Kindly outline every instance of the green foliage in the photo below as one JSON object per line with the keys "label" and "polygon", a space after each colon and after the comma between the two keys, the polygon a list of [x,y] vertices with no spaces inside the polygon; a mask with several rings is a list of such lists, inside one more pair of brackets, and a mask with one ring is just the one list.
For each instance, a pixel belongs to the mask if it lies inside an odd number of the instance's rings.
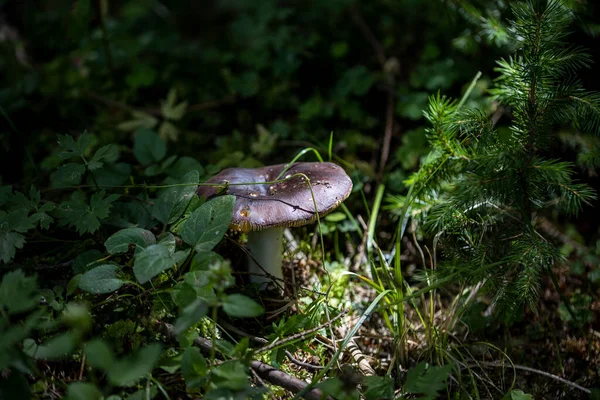
{"label": "green foliage", "polygon": [[470,282],[484,281],[488,291],[494,295],[500,309],[511,314],[524,303],[536,308],[541,276],[563,260],[557,248],[538,232],[535,216],[553,211],[572,216],[596,199],[596,194],[588,185],[575,182],[575,172],[571,163],[546,156],[554,128],[571,124],[574,129],[598,133],[600,97],[584,90],[574,74],[589,63],[589,58],[581,49],[569,47],[565,41],[567,27],[574,16],[561,1],[549,1],[547,5],[540,2],[517,3],[513,9],[515,18],[511,25],[511,37],[520,43],[517,54],[499,62],[499,75],[491,92],[495,99],[511,107],[512,117],[508,137],[502,137],[483,110],[466,109],[459,103],[439,95],[430,98],[429,110],[423,113],[431,125],[427,130],[427,138],[433,150],[418,171],[410,178],[412,198],[421,201],[418,213],[424,216],[425,227],[432,234],[442,235],[444,252],[447,256],[446,273],[460,276]]}
{"label": "green foliage", "polygon": [[[596,197],[575,168],[582,165],[591,176],[600,159],[598,93],[586,92],[577,77],[593,61],[579,47],[570,45],[564,33],[575,26],[594,32],[584,12],[584,1],[514,3],[496,0],[332,2],[284,3],[275,0],[212,2],[127,2],[55,0],[35,9],[22,2],[0,3],[0,161],[2,169],[0,192],[0,370],[0,398],[136,399],[165,398],[241,399],[291,396],[275,385],[263,389],[251,371],[250,360],[266,362],[340,399],[436,398],[447,386],[451,396],[477,397],[477,376],[461,367],[472,337],[488,334],[498,321],[485,313],[489,299],[478,297],[477,308],[465,311],[477,291],[466,285],[484,282],[497,307],[517,313],[524,302],[535,306],[544,273],[568,258],[576,259],[573,270],[592,293],[598,286],[598,252],[558,248],[540,229],[540,218],[573,218]],[[244,285],[234,235],[226,236],[235,200],[226,194],[207,200],[195,195],[199,185],[220,169],[289,162],[301,148],[325,155],[344,166],[353,178],[355,193],[344,208],[321,219],[322,248],[311,242],[312,228],[291,230],[299,246],[285,258],[296,271],[292,301],[280,304]],[[346,308],[354,313],[369,310],[349,332],[361,345],[377,376],[360,377],[343,341],[330,350],[324,337],[334,341],[339,332],[328,322]],[[572,326],[583,327],[594,322],[593,297],[578,288],[560,303],[558,315]],[[404,248],[407,215],[424,223],[412,230],[427,265],[426,233],[434,237],[430,264],[439,274],[415,270],[415,248]],[[402,216],[396,236],[380,204],[388,192],[393,216]],[[291,355],[316,365],[327,359],[327,367],[311,377],[312,366],[291,366]],[[460,102],[452,100],[477,72],[481,71]],[[556,155],[555,136],[575,152]],[[392,267],[386,245],[393,245],[398,263]],[[522,391],[512,390],[505,398],[529,398]],[[253,336],[252,341],[228,327],[227,323]],[[391,140],[388,160],[384,161],[387,134]],[[458,321],[465,322],[471,331],[463,336]],[[458,383],[447,381],[453,364]],[[492,89],[493,62],[500,57]],[[567,233],[584,244],[578,232]],[[417,349],[405,346],[414,337]]]}
{"label": "green foliage", "polygon": [[452,369],[452,365],[447,365],[440,367],[434,366],[430,366],[425,363],[421,363],[410,369],[407,374],[406,381],[403,388],[406,394],[422,394],[421,399],[434,399],[438,397],[440,391],[446,387],[446,382],[448,378],[449,374]]}

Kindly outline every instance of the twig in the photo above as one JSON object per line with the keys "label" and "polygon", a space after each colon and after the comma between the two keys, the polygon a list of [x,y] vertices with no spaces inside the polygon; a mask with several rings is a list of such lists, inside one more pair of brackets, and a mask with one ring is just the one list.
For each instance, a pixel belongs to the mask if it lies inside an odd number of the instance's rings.
{"label": "twig", "polygon": [[[269,365],[259,361],[254,360],[250,362],[250,367],[259,377],[272,384],[281,387],[294,393],[298,393],[308,386],[307,383]],[[173,325],[157,320],[155,322],[170,339],[174,339],[177,337]],[[194,344],[198,346],[205,353],[210,353],[212,350],[212,344],[210,340],[202,337],[199,337],[194,340]],[[310,400],[319,400],[323,397],[323,393],[318,389],[311,389],[301,397]]]}
{"label": "twig", "polygon": [[280,341],[277,341],[269,345],[265,346],[261,348],[256,351],[257,353],[261,353],[286,344],[306,337],[332,324],[337,320],[341,318],[347,314],[347,310],[342,310],[339,314],[330,320],[316,327],[293,335],[285,338]]}
{"label": "twig", "polygon": [[588,394],[592,393],[590,390],[573,382],[567,380],[558,376],[541,370],[529,367],[516,364],[510,364],[510,366],[505,363],[497,362],[491,362],[479,361],[478,363],[483,365],[495,367],[512,367],[512,368],[534,373],[553,379],[572,387],[580,390]]}
{"label": "twig", "polygon": [[374,51],[377,59],[383,68],[384,64],[385,65],[387,58],[383,49],[383,47],[379,42],[367,24],[362,16],[358,7],[356,4],[352,4],[349,9],[351,15],[354,22],[368,43],[370,44]]}
{"label": "twig", "polygon": [[[222,327],[235,333],[248,338],[256,342],[264,345],[270,343],[267,339],[249,334],[234,326],[226,322],[220,322]],[[291,352],[285,349],[285,354],[291,362],[301,367],[309,369],[316,370],[322,369],[325,367],[315,365],[301,361],[295,358]]]}

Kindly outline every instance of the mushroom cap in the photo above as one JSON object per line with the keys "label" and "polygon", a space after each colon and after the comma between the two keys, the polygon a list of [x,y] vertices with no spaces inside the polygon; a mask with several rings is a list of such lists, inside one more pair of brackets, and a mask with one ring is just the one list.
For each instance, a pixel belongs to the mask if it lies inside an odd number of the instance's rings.
{"label": "mushroom cap", "polygon": [[[276,227],[285,227],[300,226],[317,221],[317,212],[319,217],[324,216],[339,206],[349,195],[352,189],[352,180],[340,166],[329,162],[302,162],[293,164],[280,178],[279,176],[288,164],[282,164],[257,168],[227,168],[204,183],[230,183],[224,193],[236,196],[233,216],[230,225],[231,229],[247,232]],[[221,188],[209,186],[200,186],[197,191],[198,195],[210,198],[220,192]],[[304,177],[308,177],[314,196],[314,201],[308,184]],[[279,177],[280,182],[268,184],[264,183],[275,181]],[[247,185],[235,185],[238,183],[252,183]]]}

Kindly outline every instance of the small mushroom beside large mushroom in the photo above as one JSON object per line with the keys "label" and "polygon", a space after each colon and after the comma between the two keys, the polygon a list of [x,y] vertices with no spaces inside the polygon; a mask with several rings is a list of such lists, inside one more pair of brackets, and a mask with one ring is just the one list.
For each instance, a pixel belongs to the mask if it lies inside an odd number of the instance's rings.
{"label": "small mushroom beside large mushroom", "polygon": [[[233,215],[229,228],[247,233],[247,246],[252,256],[249,261],[250,282],[257,284],[262,289],[268,287],[272,279],[282,280],[283,231],[285,227],[295,227],[312,223],[337,208],[349,195],[352,189],[352,180],[340,166],[329,162],[300,162],[292,164],[286,171],[287,164],[282,164],[257,168],[228,168],[211,178],[205,183],[226,184],[226,190],[222,193],[219,188],[210,186],[200,186],[197,193],[208,199],[218,194],[230,194],[236,197]],[[309,185],[305,177],[311,181]]]}

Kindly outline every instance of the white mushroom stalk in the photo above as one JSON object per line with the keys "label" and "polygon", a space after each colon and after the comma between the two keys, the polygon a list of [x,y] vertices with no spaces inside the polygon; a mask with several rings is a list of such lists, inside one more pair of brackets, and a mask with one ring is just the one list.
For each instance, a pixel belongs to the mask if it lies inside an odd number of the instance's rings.
{"label": "white mushroom stalk", "polygon": [[275,285],[279,286],[283,286],[282,258],[283,252],[283,227],[275,227],[258,231],[252,231],[247,234],[247,246],[250,252],[249,263],[250,282],[258,285],[260,290],[269,286],[273,277]]}

